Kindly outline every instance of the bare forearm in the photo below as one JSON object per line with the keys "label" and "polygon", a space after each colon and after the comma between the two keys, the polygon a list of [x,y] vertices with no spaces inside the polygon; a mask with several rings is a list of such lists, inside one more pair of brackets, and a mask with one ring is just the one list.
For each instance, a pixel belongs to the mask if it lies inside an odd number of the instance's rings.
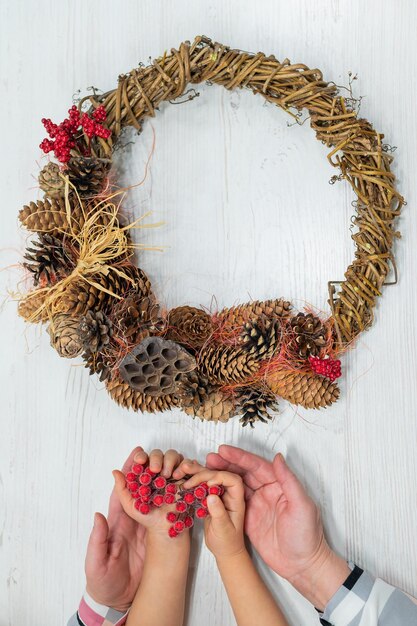
{"label": "bare forearm", "polygon": [[146,556],[143,575],[140,585],[128,617],[127,626],[177,626],[182,626],[184,617],[185,593],[189,561],[190,543],[189,535],[185,533],[179,537],[163,539],[149,535],[146,544]]}
{"label": "bare forearm", "polygon": [[287,622],[258,573],[249,555],[246,550],[233,557],[223,559],[217,559],[217,564],[233,610],[238,626],[253,626],[253,624],[262,624],[262,626],[287,626]]}

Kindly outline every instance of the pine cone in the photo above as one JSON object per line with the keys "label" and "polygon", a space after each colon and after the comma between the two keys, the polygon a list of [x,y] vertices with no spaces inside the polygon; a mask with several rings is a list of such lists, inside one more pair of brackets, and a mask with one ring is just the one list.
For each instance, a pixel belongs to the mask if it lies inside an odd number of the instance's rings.
{"label": "pine cone", "polygon": [[131,345],[135,345],[154,332],[162,329],[163,323],[159,315],[159,306],[154,295],[150,293],[146,297],[141,294],[132,294],[121,300],[116,302],[112,308],[111,315],[115,329],[115,334],[124,342]]}
{"label": "pine cone", "polygon": [[28,293],[18,304],[18,314],[28,322],[35,323],[44,322],[48,320],[48,316],[45,310],[40,310],[48,294],[48,289],[41,289],[39,290],[34,290]]}
{"label": "pine cone", "polygon": [[160,397],[146,395],[131,388],[129,384],[125,382],[118,376],[114,378],[106,381],[106,387],[109,394],[116,403],[126,408],[137,411],[154,413],[171,409],[173,407],[178,406],[179,402],[175,396],[171,395],[158,396]]}
{"label": "pine cone", "polygon": [[213,384],[223,385],[231,383],[238,383],[243,382],[257,370],[258,364],[255,358],[246,351],[239,347],[230,346],[222,344],[210,344],[199,353],[199,371]]}
{"label": "pine cone", "polygon": [[237,394],[236,403],[238,410],[242,415],[239,421],[245,426],[249,424],[253,429],[255,421],[260,421],[265,423],[273,417],[268,412],[268,410],[277,410],[277,400],[275,395],[265,386],[260,387],[245,387],[238,390]]}
{"label": "pine cone", "polygon": [[74,358],[80,355],[83,351],[83,347],[78,334],[79,319],[71,317],[67,315],[60,314],[53,318],[47,330],[50,336],[50,342],[52,347],[54,347],[60,356],[66,358]]}
{"label": "pine cone", "polygon": [[122,361],[119,368],[121,378],[137,391],[152,396],[160,396],[175,393],[179,377],[197,367],[194,357],[184,350],[180,345],[157,336],[150,336],[145,339],[132,350]]}
{"label": "pine cone", "polygon": [[[79,316],[85,315],[88,310],[103,310],[107,314],[119,299],[94,285],[87,282],[81,278],[68,285],[60,300],[63,312]],[[94,275],[87,277],[91,282],[97,283],[110,292],[122,298],[127,294],[133,291],[142,296],[145,296],[149,294],[151,286],[150,282],[143,270],[132,265],[119,268],[130,280],[121,276],[117,273],[110,270],[107,275],[101,274]]]}
{"label": "pine cone", "polygon": [[78,330],[79,336],[84,350],[88,353],[93,353],[101,351],[109,342],[112,335],[112,324],[108,317],[101,311],[90,310],[80,319]]}
{"label": "pine cone", "polygon": [[311,314],[299,313],[291,319],[291,327],[294,335],[292,344],[298,355],[303,358],[307,358],[310,356],[316,356],[320,353],[320,349],[326,345],[326,331],[321,320],[317,317]]}
{"label": "pine cone", "polygon": [[[77,198],[72,195],[67,198],[70,206],[70,224],[68,221],[65,199],[59,198],[39,200],[23,207],[19,213],[19,218],[21,222],[28,230],[36,232],[47,232],[54,236],[58,236],[64,233],[74,233],[78,234],[84,225],[87,218],[95,208],[88,207],[83,210],[80,206]],[[101,225],[107,225],[110,221],[112,217],[105,212],[100,215],[98,222]]]}
{"label": "pine cone", "polygon": [[94,196],[99,194],[103,189],[108,172],[110,168],[108,163],[101,160],[89,157],[74,157],[69,160],[65,174],[69,176],[69,181],[74,185],[78,193],[81,197],[86,196]]}
{"label": "pine cone", "polygon": [[168,331],[165,336],[169,339],[183,344],[193,349],[199,349],[209,338],[213,331],[211,316],[201,309],[195,307],[185,306],[181,306],[170,310],[167,318],[168,327]]}
{"label": "pine cone", "polygon": [[214,388],[205,377],[201,376],[195,369],[188,374],[183,376],[179,380],[177,387],[176,394],[180,400],[181,406],[183,408],[190,408],[197,410],[202,406],[214,390]]}
{"label": "pine cone", "polygon": [[283,299],[275,299],[273,300],[259,301],[259,300],[223,309],[215,315],[217,321],[226,332],[231,331],[244,325],[246,322],[255,321],[262,316],[269,318],[286,318],[290,315],[291,303]]}
{"label": "pine cone", "polygon": [[246,350],[258,360],[270,359],[274,354],[278,350],[281,338],[281,326],[279,320],[275,319],[269,319],[262,316],[255,321],[247,322],[244,327],[242,338],[243,343],[242,347]]}
{"label": "pine cone", "polygon": [[49,198],[55,198],[64,197],[65,193],[65,181],[61,173],[60,168],[56,163],[50,162],[40,171],[38,178],[40,188],[42,189]]}
{"label": "pine cone", "polygon": [[235,415],[236,411],[235,410],[234,404],[231,399],[226,397],[221,391],[212,391],[202,406],[197,409],[193,407],[184,408],[185,413],[194,417],[198,417],[203,421],[226,422]]}
{"label": "pine cone", "polygon": [[283,398],[294,404],[303,406],[305,408],[319,408],[329,406],[338,399],[340,392],[336,384],[311,372],[300,372],[289,370],[281,369],[273,372],[267,375],[265,381],[274,394]]}
{"label": "pine cone", "polygon": [[23,264],[25,268],[33,274],[35,287],[40,283],[44,286],[53,284],[70,273],[75,265],[75,259],[68,246],[65,241],[60,238],[55,237],[47,233],[43,233],[39,235],[39,240],[31,243],[31,247],[28,247],[24,256],[27,262]]}

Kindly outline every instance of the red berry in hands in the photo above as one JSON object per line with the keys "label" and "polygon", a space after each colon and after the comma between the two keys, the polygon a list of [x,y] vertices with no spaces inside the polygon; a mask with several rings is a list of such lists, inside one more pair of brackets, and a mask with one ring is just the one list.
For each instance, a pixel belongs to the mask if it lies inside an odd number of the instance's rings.
{"label": "red berry in hands", "polygon": [[185,512],[187,509],[187,505],[186,503],[182,501],[178,501],[176,504],[176,510],[179,512]]}
{"label": "red berry in hands", "polygon": [[207,493],[206,488],[201,484],[194,489],[194,494],[197,499],[201,500],[206,497]]}
{"label": "red berry in hands", "polygon": [[162,476],[158,476],[154,479],[153,484],[153,486],[157,489],[164,489],[167,483],[166,479]]}
{"label": "red berry in hands", "polygon": [[164,503],[167,504],[173,504],[175,501],[175,496],[174,494],[166,493],[164,496]]}
{"label": "red berry in hands", "polygon": [[142,502],[139,507],[139,512],[144,515],[145,515],[149,514],[151,506],[150,508],[149,504]]}
{"label": "red berry in hands", "polygon": [[148,473],[146,471],[140,475],[139,478],[139,482],[143,485],[149,485],[152,481],[152,476]]}
{"label": "red berry in hands", "polygon": [[132,472],[137,475],[139,475],[143,473],[144,469],[143,465],[136,463],[132,466]]}
{"label": "red berry in hands", "polygon": [[193,518],[189,515],[185,517],[184,522],[184,523],[187,528],[191,528],[194,524],[194,522]]}
{"label": "red berry in hands", "polygon": [[208,510],[204,508],[198,508],[195,513],[198,518],[204,518],[208,516]]}
{"label": "red berry in hands", "polygon": [[167,493],[174,494],[177,492],[177,485],[174,483],[168,483],[165,488],[165,492]]}
{"label": "red berry in hands", "polygon": [[128,482],[127,485],[128,490],[132,492],[138,491],[137,490],[138,488],[138,484],[135,482]]}
{"label": "red berry in hands", "polygon": [[136,475],[136,474],[132,472],[128,472],[126,475],[126,481],[128,482],[132,482],[136,481],[137,476]]}
{"label": "red berry in hands", "polygon": [[191,504],[195,502],[195,495],[191,492],[186,492],[183,498],[184,500],[187,504]]}
{"label": "red berry in hands", "polygon": [[151,488],[147,485],[140,485],[138,491],[140,495],[142,496],[140,497],[145,497],[150,496],[152,492]]}
{"label": "red berry in hands", "polygon": [[177,519],[177,515],[173,512],[168,512],[166,518],[167,516],[167,520],[172,523],[176,521]]}
{"label": "red berry in hands", "polygon": [[183,521],[179,520],[175,522],[174,527],[175,531],[178,533],[180,533],[184,531],[185,529],[185,524]]}
{"label": "red berry in hands", "polygon": [[171,538],[177,537],[178,535],[177,531],[173,528],[175,527],[170,527],[168,531],[168,533]]}
{"label": "red berry in hands", "polygon": [[152,499],[152,504],[157,507],[159,507],[163,505],[164,503],[164,496],[160,494],[156,494],[158,495],[154,495]]}
{"label": "red berry in hands", "polygon": [[213,485],[208,488],[208,493],[211,495],[215,495],[220,496],[221,494],[221,486],[217,485]]}

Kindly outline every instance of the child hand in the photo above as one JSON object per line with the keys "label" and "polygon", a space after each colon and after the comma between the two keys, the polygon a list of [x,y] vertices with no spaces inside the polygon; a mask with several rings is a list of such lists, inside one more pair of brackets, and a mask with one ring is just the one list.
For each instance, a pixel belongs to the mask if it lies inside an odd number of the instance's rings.
{"label": "child hand", "polygon": [[[126,478],[124,474],[118,470],[114,470],[113,475],[115,482],[115,491],[126,514],[138,522],[148,530],[148,534],[161,534],[168,538],[168,532],[169,524],[166,518],[167,511],[173,508],[166,505],[159,508],[153,508],[148,515],[141,514],[134,506],[135,502],[130,493],[126,485]],[[175,450],[169,450],[164,454],[161,450],[157,449],[148,454],[142,450],[137,453],[134,458],[134,462],[142,465],[147,464],[149,459],[149,467],[153,472],[158,473],[168,479],[172,476],[174,471],[180,464],[184,457]]]}
{"label": "child hand", "polygon": [[244,489],[241,477],[233,473],[222,471],[213,471],[203,468],[197,462],[184,461],[178,469],[178,473],[182,472],[193,476],[183,484],[183,488],[192,488],[205,481],[208,486],[223,485],[226,490],[222,498],[216,495],[208,495],[207,504],[210,516],[205,519],[205,539],[208,549],[213,553],[217,560],[224,558],[229,558],[246,551],[243,531],[245,511]]}

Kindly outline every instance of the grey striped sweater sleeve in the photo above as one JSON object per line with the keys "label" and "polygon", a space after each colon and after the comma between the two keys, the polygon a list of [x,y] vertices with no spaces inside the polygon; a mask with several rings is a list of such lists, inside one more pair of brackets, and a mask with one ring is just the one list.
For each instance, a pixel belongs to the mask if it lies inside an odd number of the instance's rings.
{"label": "grey striped sweater sleeve", "polygon": [[376,579],[357,566],[353,566],[353,570],[344,583],[330,600],[323,613],[320,613],[320,623],[324,626],[417,626],[417,605],[405,594],[380,579]]}

